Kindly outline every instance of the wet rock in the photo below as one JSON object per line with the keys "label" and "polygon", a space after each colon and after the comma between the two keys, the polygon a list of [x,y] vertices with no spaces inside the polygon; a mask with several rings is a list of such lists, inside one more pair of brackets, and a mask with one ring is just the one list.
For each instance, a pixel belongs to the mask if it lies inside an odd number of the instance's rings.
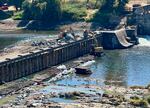
{"label": "wet rock", "polygon": [[49,106],[49,108],[63,108],[60,106]]}
{"label": "wet rock", "polygon": [[58,94],[60,98],[64,98],[65,96],[65,94],[64,93],[60,93]]}
{"label": "wet rock", "polygon": [[73,99],[74,97],[75,96],[71,93],[65,93],[65,98],[69,99]]}
{"label": "wet rock", "polygon": [[80,66],[75,68],[76,72],[76,74],[82,74],[83,75],[92,74],[92,71],[87,68],[87,67]]}
{"label": "wet rock", "polygon": [[111,104],[112,105],[113,105],[117,106],[121,104],[121,101],[120,100],[116,98],[112,98],[111,100],[110,98]]}
{"label": "wet rock", "polygon": [[100,102],[103,104],[110,104],[111,102],[110,103],[109,99],[102,99]]}
{"label": "wet rock", "polygon": [[42,103],[32,103],[28,105],[26,106],[28,107],[38,107],[42,106]]}
{"label": "wet rock", "polygon": [[103,97],[109,98],[113,98],[114,96],[111,94],[104,93],[102,96]]}

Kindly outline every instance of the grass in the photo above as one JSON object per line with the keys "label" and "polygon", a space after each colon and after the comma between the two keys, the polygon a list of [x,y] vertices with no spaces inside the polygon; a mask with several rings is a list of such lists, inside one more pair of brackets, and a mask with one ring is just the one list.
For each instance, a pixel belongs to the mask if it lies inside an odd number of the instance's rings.
{"label": "grass", "polygon": [[0,106],[1,106],[8,103],[9,102],[15,99],[16,97],[16,95],[12,95],[14,96],[8,96],[2,99],[0,99]]}
{"label": "grass", "polygon": [[[92,9],[94,8],[87,10],[86,5],[87,0],[79,0],[73,1],[65,0],[63,1],[62,2],[62,21],[93,21],[90,19],[93,19],[93,15],[97,12],[98,9]],[[23,11],[18,11],[20,12],[15,12],[13,16],[11,17],[15,20],[22,20],[23,18]],[[89,0],[89,5],[90,3],[91,7],[94,7],[95,6],[96,0]],[[97,4],[96,8],[99,8],[101,4],[100,0]]]}
{"label": "grass", "polygon": [[83,18],[87,16],[86,10],[86,7],[81,3],[82,4],[76,3],[67,3],[63,5],[62,8],[62,20],[67,21],[81,21],[85,19]]}

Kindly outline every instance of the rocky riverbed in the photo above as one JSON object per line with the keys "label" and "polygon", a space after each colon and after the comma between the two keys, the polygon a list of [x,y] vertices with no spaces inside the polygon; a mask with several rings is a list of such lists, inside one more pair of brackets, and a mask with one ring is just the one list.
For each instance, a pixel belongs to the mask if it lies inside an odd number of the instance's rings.
{"label": "rocky riverbed", "polygon": [[[143,87],[139,86],[126,87],[107,85],[103,86],[93,85],[84,84],[79,86],[77,85],[73,85],[57,84],[57,80],[58,81],[62,79],[67,78],[72,74],[75,74],[74,68],[79,65],[90,65],[91,61],[95,61],[93,56],[86,56],[80,58],[52,68],[47,72],[37,74],[31,77],[28,77],[26,83],[30,81],[32,81],[32,83],[21,88],[17,89],[12,88],[14,90],[5,95],[1,95],[0,104],[1,108],[24,108],[28,107],[43,108],[133,108],[137,107],[142,108],[146,108],[150,107],[150,86]],[[55,69],[57,74],[53,75],[52,77],[49,73],[52,73]],[[1,89],[1,91],[4,91],[4,89]],[[5,89],[6,90],[7,86]]]}

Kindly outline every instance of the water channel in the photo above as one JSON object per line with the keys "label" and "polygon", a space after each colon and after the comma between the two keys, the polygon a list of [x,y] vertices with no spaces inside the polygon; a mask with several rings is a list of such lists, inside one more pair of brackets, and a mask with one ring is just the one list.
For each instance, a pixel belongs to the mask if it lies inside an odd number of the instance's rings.
{"label": "water channel", "polygon": [[[92,65],[90,67],[93,73],[89,76],[81,76],[73,75],[68,78],[62,80],[57,82],[57,84],[74,85],[82,85],[84,84],[97,85],[112,84],[124,86],[141,85],[143,86],[149,84],[150,82],[150,73],[149,75],[150,69],[150,38],[149,36],[145,36],[145,37],[140,38],[140,43],[138,46],[134,46],[133,48],[121,50],[106,50],[105,53],[106,55],[100,58],[96,58],[95,60],[96,62]],[[9,46],[13,45],[17,42],[23,41],[24,40],[33,39],[38,37],[40,38],[47,37],[49,33],[44,33],[46,34],[40,33],[27,33],[19,34],[21,33],[17,34],[0,34],[0,50],[1,50]]]}

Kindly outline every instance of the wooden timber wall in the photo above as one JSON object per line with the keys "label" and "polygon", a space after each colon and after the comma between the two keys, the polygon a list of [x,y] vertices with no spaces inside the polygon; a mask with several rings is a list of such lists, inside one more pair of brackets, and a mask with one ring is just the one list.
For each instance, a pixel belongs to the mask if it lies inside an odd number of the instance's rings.
{"label": "wooden timber wall", "polygon": [[[58,47],[52,48],[46,50],[42,50],[38,52],[34,53],[34,52],[24,56],[18,56],[18,58],[7,60],[3,62],[0,63],[0,84],[7,82],[23,77],[40,71],[55,65],[59,64],[77,57],[83,56],[84,54],[88,54],[90,51],[91,45],[94,44],[94,38],[90,38],[88,39],[82,40],[64,45]],[[97,36],[97,39],[100,44],[101,41],[101,36]]]}

